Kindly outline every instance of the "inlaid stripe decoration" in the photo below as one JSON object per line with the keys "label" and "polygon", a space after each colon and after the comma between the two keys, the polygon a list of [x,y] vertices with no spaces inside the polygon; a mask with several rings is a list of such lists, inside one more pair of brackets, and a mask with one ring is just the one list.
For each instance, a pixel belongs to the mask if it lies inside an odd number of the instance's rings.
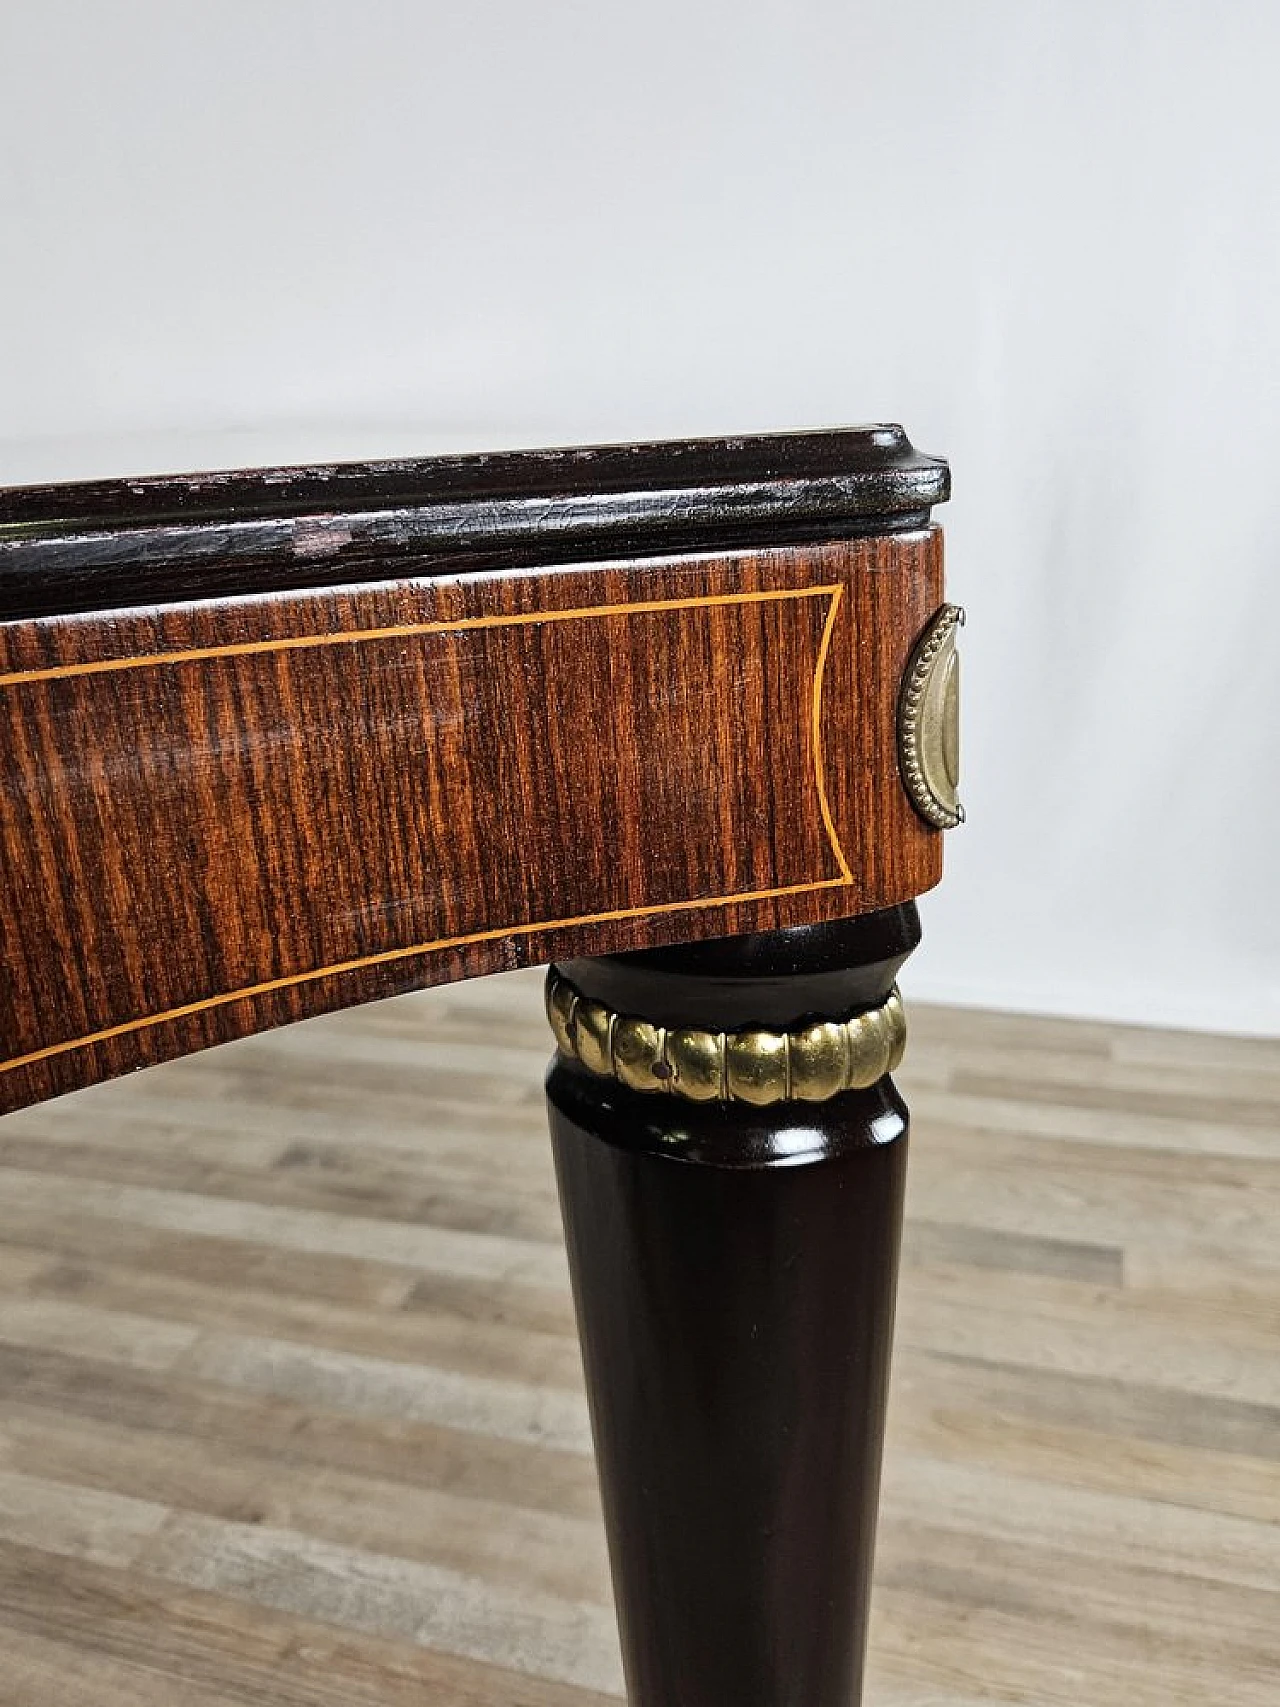
{"label": "inlaid stripe decoration", "polygon": [[519,920],[500,926],[415,942],[219,991],[162,1011],[118,1017],[94,1030],[0,1061],[0,1073],[156,1026],[309,983],[498,938],[523,936],[571,927],[770,899],[853,884],[854,878],[838,836],[825,785],[821,731],[824,670],[844,590],[840,583],[753,590],[422,622],[139,653],[113,658],[63,662],[0,672],[0,689],[22,689],[43,683],[116,672],[161,669],[267,653],[284,653],[404,638],[584,620],[631,619],[652,614],[818,599],[829,600],[809,693],[809,745],[816,802],[838,873],[799,883],[698,896],[559,917]]}

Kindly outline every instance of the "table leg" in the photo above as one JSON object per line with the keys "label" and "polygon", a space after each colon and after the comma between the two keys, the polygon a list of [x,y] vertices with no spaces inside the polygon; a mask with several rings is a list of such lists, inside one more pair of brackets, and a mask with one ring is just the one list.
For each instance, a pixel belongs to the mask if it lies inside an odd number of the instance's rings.
{"label": "table leg", "polygon": [[892,980],[920,934],[913,905],[843,923],[553,967],[547,1000],[558,1047],[548,1080],[552,1135],[577,1306],[631,1707],[855,1707],[860,1691],[894,1301],[907,1131],[906,1113],[888,1075],[902,1051],[902,1015]]}

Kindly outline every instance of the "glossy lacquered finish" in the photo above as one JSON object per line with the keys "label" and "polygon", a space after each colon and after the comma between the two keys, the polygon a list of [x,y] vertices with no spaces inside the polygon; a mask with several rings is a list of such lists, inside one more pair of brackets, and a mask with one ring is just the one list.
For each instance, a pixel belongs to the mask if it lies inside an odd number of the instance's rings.
{"label": "glossy lacquered finish", "polygon": [[403,581],[0,623],[0,909],[4,979],[0,995],[0,1109],[273,1025],[410,988],[546,960],[817,921],[902,902],[939,878],[942,838],[916,816],[902,784],[895,748],[896,694],[913,645],[941,599],[941,538],[931,529],[820,543]]}
{"label": "glossy lacquered finish", "polygon": [[[854,1707],[859,1693],[873,1544],[906,1152],[906,1113],[889,1080],[812,1105],[791,1102],[761,1109],[642,1095],[557,1056],[548,1080],[552,1131],[606,1515],[631,1707]],[[738,1028],[765,1013],[784,1025],[820,1011],[845,958],[862,995],[882,1001],[919,932],[912,907],[871,920],[805,932],[637,957],[631,985],[628,956],[606,961],[596,987],[668,1024],[703,1009],[699,969],[720,989],[722,1025]],[[762,978],[762,1002],[751,1000],[751,971]],[[590,983],[590,967],[577,962],[574,975]]]}
{"label": "glossy lacquered finish", "polygon": [[853,429],[197,474],[0,490],[0,620],[431,575],[454,575],[588,559],[781,543],[919,528],[950,491],[946,463],[917,452],[899,426],[883,425]]}

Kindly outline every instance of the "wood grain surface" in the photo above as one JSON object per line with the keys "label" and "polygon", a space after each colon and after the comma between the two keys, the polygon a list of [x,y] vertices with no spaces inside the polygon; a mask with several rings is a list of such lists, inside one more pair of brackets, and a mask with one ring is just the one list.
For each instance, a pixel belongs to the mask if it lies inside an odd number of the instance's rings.
{"label": "wood grain surface", "polygon": [[[618,1651],[540,1081],[549,1051],[537,973],[520,973],[317,1020],[17,1113],[0,1126],[0,1702],[22,1707],[600,1707],[619,1700]],[[898,1081],[913,1110],[913,1145],[866,1692],[877,1707],[1203,1707],[1274,1707],[1280,1664],[1280,1143],[1280,1045],[928,1008],[910,1002],[911,1043]]]}
{"label": "wood grain surface", "polygon": [[900,784],[893,736],[898,686],[913,643],[941,598],[941,534],[920,529],[824,543],[282,593],[0,623],[0,917],[5,921],[0,1009],[0,1110],[324,1009],[520,964],[845,916],[901,901],[930,887],[940,875],[941,837],[918,821]]}

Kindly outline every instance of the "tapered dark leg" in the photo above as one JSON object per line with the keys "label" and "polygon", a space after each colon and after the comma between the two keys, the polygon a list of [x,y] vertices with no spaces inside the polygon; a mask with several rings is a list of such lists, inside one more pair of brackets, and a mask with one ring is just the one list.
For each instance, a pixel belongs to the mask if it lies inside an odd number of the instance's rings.
{"label": "tapered dark leg", "polygon": [[560,1047],[548,1080],[553,1140],[589,1390],[631,1707],[851,1707],[859,1698],[890,1346],[906,1143],[906,1113],[887,1075],[902,1045],[893,976],[919,935],[913,906],[843,924],[570,964],[552,970],[549,1004]]}

